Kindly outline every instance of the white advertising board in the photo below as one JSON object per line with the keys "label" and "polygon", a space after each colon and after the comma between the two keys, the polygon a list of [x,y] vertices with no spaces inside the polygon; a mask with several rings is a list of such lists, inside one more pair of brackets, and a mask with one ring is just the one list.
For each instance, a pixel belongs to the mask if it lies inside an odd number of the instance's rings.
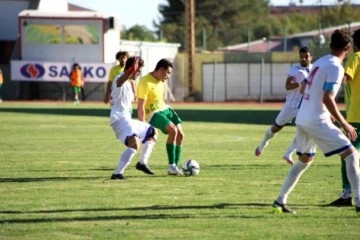
{"label": "white advertising board", "polygon": [[[69,82],[69,74],[71,70],[72,63],[62,62],[52,62],[30,61],[11,61],[11,79],[14,81],[25,81],[48,82]],[[83,77],[85,82],[107,82],[109,73],[112,66],[112,64],[96,63],[83,63],[79,62],[82,69]]]}

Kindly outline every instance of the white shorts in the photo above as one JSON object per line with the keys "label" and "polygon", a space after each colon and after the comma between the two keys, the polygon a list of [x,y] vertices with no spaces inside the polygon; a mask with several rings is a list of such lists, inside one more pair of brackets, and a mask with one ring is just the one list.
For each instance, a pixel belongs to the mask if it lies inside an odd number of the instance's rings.
{"label": "white shorts", "polygon": [[297,108],[292,107],[284,106],[281,110],[279,114],[277,116],[275,120],[275,125],[279,126],[277,127],[282,127],[292,122],[296,116],[298,112],[299,109]]}
{"label": "white shorts", "polygon": [[153,128],[150,124],[137,120],[126,117],[124,117],[111,124],[111,126],[114,132],[115,132],[116,138],[123,142],[125,144],[126,144],[126,140],[127,138],[135,135],[136,136],[140,139],[143,144],[147,139]]}
{"label": "white shorts", "polygon": [[326,157],[331,156],[335,154],[339,154],[344,151],[351,147],[351,143],[349,139],[340,131],[340,129],[331,122],[325,122],[327,123],[322,123],[311,126],[305,126],[297,125],[297,131],[296,136],[297,146],[296,148],[298,153],[315,154],[316,149],[316,145],[321,149]]}

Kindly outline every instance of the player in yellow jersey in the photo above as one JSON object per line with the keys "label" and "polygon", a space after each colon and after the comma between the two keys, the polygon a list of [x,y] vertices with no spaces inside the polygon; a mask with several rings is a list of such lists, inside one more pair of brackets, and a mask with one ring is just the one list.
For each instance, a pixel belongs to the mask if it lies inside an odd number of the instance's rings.
{"label": "player in yellow jersey", "polygon": [[161,59],[156,65],[155,70],[140,79],[137,89],[138,107],[137,106],[138,117],[140,121],[146,121],[156,128],[160,129],[163,133],[168,135],[166,143],[166,149],[169,163],[168,170],[168,175],[184,175],[177,167],[181,157],[182,148],[184,137],[184,133],[181,124],[181,120],[173,109],[165,103],[164,97],[165,89],[165,81],[168,80],[172,72],[173,64],[166,59]]}
{"label": "player in yellow jersey", "polygon": [[[345,90],[346,116],[346,120],[353,126],[357,129],[357,133],[359,137],[360,135],[360,112],[359,108],[360,104],[360,28],[354,32],[353,37],[353,45],[354,51],[349,57],[345,65],[345,74],[344,78]],[[346,169],[346,165],[344,160],[342,160],[341,165],[342,185],[343,191],[339,199],[336,200],[329,204],[331,206],[352,206],[352,196],[351,187],[347,176]],[[354,146],[354,147],[360,150],[360,137],[355,140],[351,142]]]}
{"label": "player in yellow jersey", "polygon": [[112,82],[116,76],[120,73],[124,71],[125,63],[129,56],[128,52],[124,51],[120,51],[116,53],[115,57],[119,64],[111,68],[109,73],[108,82],[106,87],[104,99],[104,103],[109,103],[111,90]]}

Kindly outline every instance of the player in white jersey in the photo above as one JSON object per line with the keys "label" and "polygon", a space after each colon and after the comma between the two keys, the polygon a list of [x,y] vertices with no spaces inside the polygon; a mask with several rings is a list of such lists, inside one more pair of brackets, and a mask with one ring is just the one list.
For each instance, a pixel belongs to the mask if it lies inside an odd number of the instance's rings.
{"label": "player in white jersey", "polygon": [[[299,60],[300,64],[292,66],[289,71],[286,82],[285,87],[287,91],[286,99],[283,107],[276,118],[274,124],[268,128],[262,140],[255,150],[255,155],[260,156],[265,148],[269,143],[270,139],[274,137],[283,127],[289,124],[293,121],[296,116],[302,100],[302,95],[299,91],[301,84],[305,83],[304,81],[307,77],[311,69],[312,65],[311,63],[313,58],[311,50],[307,47],[302,47],[299,51]],[[283,156],[283,159],[287,161],[289,164],[293,164],[292,155],[296,148],[296,142],[294,138],[290,146],[287,150]]]}
{"label": "player in white jersey", "polygon": [[[323,151],[326,157],[338,154],[346,161],[347,174],[352,188],[356,204],[356,212],[360,214],[360,178],[359,159],[360,155],[350,141],[357,138],[357,133],[355,128],[349,124],[341,114],[336,104],[335,99],[337,93],[341,85],[344,74],[344,69],[342,66],[342,62],[351,47],[351,36],[348,29],[336,30],[332,33],[330,46],[331,54],[325,56],[316,61],[310,74],[307,81],[304,92],[304,97],[296,119],[297,135],[296,134],[297,148],[297,153],[300,159],[292,167],[287,176],[278,196],[273,205],[275,212],[296,213],[286,205],[288,196],[297,183],[301,176],[310,165],[314,159],[316,149],[316,145]],[[339,129],[332,120],[336,120],[342,127],[346,133],[347,137]]]}
{"label": "player in white jersey", "polygon": [[115,77],[111,87],[110,104],[111,108],[110,117],[110,124],[117,138],[124,143],[127,147],[120,157],[118,163],[117,167],[111,177],[111,179],[126,179],[123,174],[126,168],[142,145],[142,149],[140,159],[136,166],[137,169],[151,175],[154,174],[148,165],[148,160],[154,147],[157,136],[157,131],[150,124],[138,120],[132,119],[131,115],[132,111],[132,103],[135,99],[134,80],[139,75],[145,61],[138,57],[132,57],[127,60],[124,71]]}

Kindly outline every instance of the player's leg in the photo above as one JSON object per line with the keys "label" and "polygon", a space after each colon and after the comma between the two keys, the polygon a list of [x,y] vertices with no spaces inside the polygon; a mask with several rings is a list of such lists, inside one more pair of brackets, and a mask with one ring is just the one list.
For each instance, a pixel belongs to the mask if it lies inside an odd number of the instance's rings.
{"label": "player's leg", "polygon": [[149,166],[148,162],[151,154],[155,145],[156,140],[158,135],[156,129],[150,125],[144,122],[136,121],[135,120],[137,127],[138,125],[137,129],[139,130],[139,136],[142,144],[140,158],[137,164],[136,165],[136,169],[142,171],[147,174],[153,175],[154,173]]}
{"label": "player's leg", "polygon": [[283,127],[291,122],[294,118],[295,117],[298,110],[285,106],[284,106],[279,113],[275,120],[275,122],[272,126],[267,129],[262,140],[255,150],[255,156],[260,156],[269,143],[269,142],[278,132],[282,130]]}
{"label": "player's leg", "polygon": [[[342,192],[339,198],[329,204],[331,206],[340,206],[338,207],[345,206],[352,206],[352,197],[351,186],[347,176],[346,167],[346,163],[343,158],[342,160],[341,158],[341,167],[342,187]],[[355,141],[351,141],[351,142],[356,149],[360,150],[360,137],[359,136],[356,140]],[[360,127],[360,123],[349,123],[352,125],[356,128],[357,128],[357,134],[360,136]]]}
{"label": "player's leg", "polygon": [[[359,159],[360,155],[357,149],[353,146],[351,142],[341,131],[334,123],[330,122],[322,123],[319,127],[312,129],[313,135],[313,139],[314,141],[324,153],[326,157],[331,156],[335,154],[339,154],[346,162],[346,170],[347,176],[351,185],[351,188],[356,205],[356,211],[360,213],[360,178]],[[319,129],[321,129],[322,133],[316,132]]]}
{"label": "player's leg", "polygon": [[295,136],[291,144],[284,154],[283,157],[283,158],[286,162],[290,164],[294,164],[294,162],[292,158],[292,154],[296,151],[296,138]]}
{"label": "player's leg", "polygon": [[171,121],[175,126],[176,124],[177,132],[175,142],[175,161],[176,167],[179,163],[181,158],[182,152],[182,148],[185,136],[185,134],[181,125],[182,120],[181,120],[177,114],[173,109],[169,108],[168,113],[167,111],[166,115]]}
{"label": "player's leg", "polygon": [[164,133],[168,135],[166,142],[166,150],[168,158],[168,174],[171,175],[181,175],[182,173],[177,167],[175,159],[175,152],[176,144],[175,146],[176,135],[178,134],[178,130],[175,124],[170,121],[166,115],[166,110],[164,111],[155,113],[151,119],[150,122],[151,125],[159,129]]}
{"label": "player's leg", "polygon": [[74,105],[75,105],[79,104],[79,92],[80,90],[79,89],[81,88],[77,87],[73,87],[74,95]]}
{"label": "player's leg", "polygon": [[286,178],[280,191],[278,196],[273,205],[274,211],[278,212],[291,213],[296,213],[287,206],[287,199],[289,195],[296,185],[299,180],[301,176],[311,164],[313,160],[315,155],[316,149],[315,145],[308,134],[304,130],[304,129],[298,126],[297,129],[297,147],[298,151],[299,159],[291,168]]}
{"label": "player's leg", "polygon": [[346,170],[349,181],[351,184],[351,189],[353,193],[354,198],[356,207],[356,212],[360,212],[360,178],[359,159],[360,155],[358,151],[352,146],[350,149],[341,154],[341,157],[345,160],[346,164]]}
{"label": "player's leg", "polygon": [[133,157],[134,157],[140,146],[140,141],[138,137],[132,132],[131,123],[131,118],[122,118],[111,125],[112,128],[117,138],[118,139],[128,147],[125,150],[121,155],[118,161],[117,167],[111,177],[111,179],[125,179],[124,175],[123,174],[126,168],[130,163]]}

